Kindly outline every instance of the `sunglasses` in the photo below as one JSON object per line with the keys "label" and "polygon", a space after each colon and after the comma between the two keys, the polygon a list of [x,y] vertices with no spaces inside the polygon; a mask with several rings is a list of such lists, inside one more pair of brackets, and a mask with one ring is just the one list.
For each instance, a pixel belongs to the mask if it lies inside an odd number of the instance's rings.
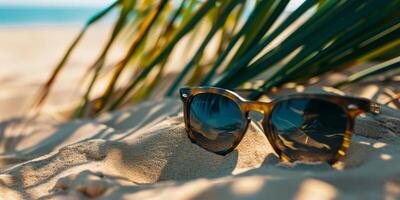
{"label": "sunglasses", "polygon": [[262,128],[268,140],[276,153],[282,161],[293,162],[297,161],[306,162],[327,162],[332,164],[345,156],[350,143],[356,116],[368,112],[379,113],[379,105],[366,99],[326,94],[297,94],[285,96],[268,103],[247,100],[236,93],[225,89],[210,87],[200,87],[196,88],[180,88],[180,96],[184,106],[184,118],[187,134],[191,141],[208,151],[221,155],[225,155],[233,151],[242,139],[250,122],[249,113],[253,111],[263,113]]}

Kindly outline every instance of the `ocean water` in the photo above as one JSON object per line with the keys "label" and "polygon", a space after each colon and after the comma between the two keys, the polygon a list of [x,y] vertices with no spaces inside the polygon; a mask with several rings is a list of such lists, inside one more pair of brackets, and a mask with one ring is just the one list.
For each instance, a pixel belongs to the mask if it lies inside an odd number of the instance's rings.
{"label": "ocean water", "polygon": [[[30,6],[0,6],[0,26],[14,26],[37,25],[54,25],[77,24],[83,24],[92,16],[98,12],[103,8],[99,7],[52,7]],[[108,19],[112,17],[112,13],[108,18]]]}
{"label": "ocean water", "polygon": [[[0,26],[15,26],[38,25],[54,25],[77,24],[84,24],[90,17],[94,15],[98,12],[104,8],[97,6],[87,7],[71,6],[59,6],[19,5],[0,5]],[[289,10],[293,10],[294,8],[299,6],[304,0],[297,0],[291,2],[288,7]],[[101,21],[108,23],[112,21],[116,18],[117,14],[115,12],[109,14],[106,18]],[[245,16],[249,16],[252,5],[247,10]]]}

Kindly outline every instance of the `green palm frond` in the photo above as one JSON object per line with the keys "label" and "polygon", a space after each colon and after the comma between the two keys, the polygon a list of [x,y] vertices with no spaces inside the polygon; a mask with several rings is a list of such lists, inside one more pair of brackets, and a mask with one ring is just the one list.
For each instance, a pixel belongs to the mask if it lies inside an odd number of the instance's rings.
{"label": "green palm frond", "polygon": [[[400,0],[367,0],[363,1],[345,0],[306,0],[289,12],[288,6],[299,1],[281,0],[242,0],[232,1],[210,0],[157,0],[147,1],[121,0],[114,3],[89,20],[78,38],[74,41],[40,93],[38,103],[42,103],[56,78],[87,29],[111,10],[118,9],[119,15],[114,24],[113,31],[100,55],[88,69],[85,77],[91,78],[77,113],[78,117],[95,115],[101,112],[116,109],[129,102],[143,100],[152,95],[152,91],[157,88],[164,88],[166,96],[174,95],[179,87],[184,84],[197,85],[208,85],[229,88],[241,87],[246,83],[256,80],[263,80],[258,89],[268,91],[274,87],[278,87],[288,82],[305,82],[309,79],[333,71],[343,70],[367,62],[373,61],[378,64],[352,75],[346,80],[333,86],[343,86],[379,74],[399,71],[399,57],[400,13]],[[114,66],[111,77],[106,88],[100,96],[93,98],[90,94],[100,78],[99,74],[104,73],[104,63],[111,46],[122,35],[129,40],[128,50],[123,58]],[[190,38],[182,63],[177,63],[181,69],[177,75],[165,74],[165,68],[170,58],[178,56],[174,50],[186,38]],[[218,41],[217,50],[210,56],[207,49],[214,41]],[[122,75],[131,76],[131,80],[123,84],[117,84]],[[166,76],[173,77],[172,82],[163,80]],[[199,40],[199,45],[194,45],[195,40]]]}

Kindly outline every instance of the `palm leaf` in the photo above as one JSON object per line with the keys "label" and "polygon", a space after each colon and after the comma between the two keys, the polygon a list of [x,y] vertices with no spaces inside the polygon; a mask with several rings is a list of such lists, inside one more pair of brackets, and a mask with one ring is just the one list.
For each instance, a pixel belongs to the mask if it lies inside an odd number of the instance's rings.
{"label": "palm leaf", "polygon": [[178,86],[182,80],[187,74],[189,71],[200,58],[204,50],[207,46],[212,38],[216,33],[223,25],[227,19],[227,18],[240,1],[231,1],[225,5],[223,10],[215,23],[198,49],[195,54],[189,62],[183,69],[168,91],[167,92],[167,96],[171,96],[175,91]]}
{"label": "palm leaf", "polygon": [[[157,91],[165,91],[165,96],[172,96],[180,85],[208,85],[229,88],[237,88],[260,78],[262,83],[255,86],[258,91],[268,91],[288,82],[305,82],[309,79],[329,72],[341,70],[371,61],[379,63],[352,75],[336,86],[343,86],[375,75],[399,73],[399,53],[398,49],[400,30],[400,0],[367,0],[363,1],[345,0],[306,0],[286,16],[288,5],[298,1],[280,0],[266,0],[252,1],[248,0],[228,1],[209,0],[205,1],[193,0],[156,0],[145,1],[125,0],[118,1],[90,19],[80,34],[72,44],[46,84],[43,86],[37,102],[41,104],[46,97],[59,72],[88,28],[116,6],[120,5],[119,15],[114,24],[113,30],[99,56],[88,69],[84,77],[91,78],[83,96],[77,117],[92,116],[104,111],[113,110],[129,103],[145,100]],[[124,57],[116,64],[111,67],[112,75],[101,96],[92,97],[91,93],[97,82],[105,72],[104,64],[112,45],[123,37],[129,45]],[[184,62],[178,75],[166,74],[166,68],[170,59],[180,55]],[[185,38],[189,39],[189,45],[185,47],[185,54],[176,55],[176,48]],[[216,50],[212,55],[207,51],[214,39],[219,39]],[[119,82],[122,76],[132,78],[127,82]],[[191,45],[198,38],[202,38],[198,45]],[[171,82],[164,77],[175,77]],[[258,93],[251,96],[257,99]],[[205,35],[203,31],[205,27],[207,31]]]}
{"label": "palm leaf", "polygon": [[120,4],[121,0],[117,0],[112,4],[90,18],[86,23],[78,35],[71,44],[67,50],[63,57],[52,72],[50,77],[46,82],[40,89],[34,101],[33,105],[39,107],[41,106],[48,95],[54,82],[57,78],[59,74],[64,67],[71,55],[74,50],[83,37],[87,30],[94,24],[100,20],[111,11],[118,5]]}
{"label": "palm leaf", "polygon": [[175,46],[187,33],[191,31],[198,22],[205,16],[208,11],[212,9],[216,1],[217,0],[210,0],[203,3],[203,4],[196,12],[192,17],[185,25],[169,43],[167,47],[165,47],[159,55],[142,71],[134,81],[127,86],[122,95],[117,98],[111,105],[110,109],[114,109],[118,107],[118,105],[122,103],[134,87],[149,74],[152,69],[169,55]]}
{"label": "palm leaf", "polygon": [[334,86],[339,88],[349,84],[354,83],[363,79],[373,76],[379,75],[396,69],[400,69],[400,56],[395,58],[394,58],[385,62],[373,66],[359,72],[355,73],[350,76],[345,80],[337,84]]}
{"label": "palm leaf", "polygon": [[127,65],[129,61],[131,56],[133,55],[144,40],[150,29],[161,12],[168,2],[168,0],[161,0],[161,1],[157,7],[155,7],[143,22],[140,26],[136,36],[133,40],[127,53],[123,59],[116,65],[114,73],[111,80],[108,85],[104,92],[103,97],[98,103],[97,106],[96,110],[99,111],[104,108],[105,104],[113,93],[114,88],[117,81],[124,69]]}

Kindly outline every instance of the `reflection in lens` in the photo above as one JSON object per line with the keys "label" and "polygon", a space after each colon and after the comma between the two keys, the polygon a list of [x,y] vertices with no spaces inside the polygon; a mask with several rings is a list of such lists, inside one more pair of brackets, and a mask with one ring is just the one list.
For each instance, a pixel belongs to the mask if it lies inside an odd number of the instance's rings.
{"label": "reflection in lens", "polygon": [[302,98],[300,99],[292,99],[279,102],[274,108],[271,115],[271,127],[277,138],[275,142],[277,148],[281,150],[283,154],[292,160],[309,161],[329,161],[335,158],[344,141],[344,135],[347,128],[348,117],[342,107],[338,105],[325,100],[317,99]]}
{"label": "reflection in lens", "polygon": [[189,111],[190,119],[190,127],[192,131],[192,136],[199,145],[207,150],[217,153],[221,153],[232,148],[234,144],[242,135],[246,126],[246,122],[237,104],[230,99],[224,96],[216,94],[205,93],[194,96],[191,102]]}

